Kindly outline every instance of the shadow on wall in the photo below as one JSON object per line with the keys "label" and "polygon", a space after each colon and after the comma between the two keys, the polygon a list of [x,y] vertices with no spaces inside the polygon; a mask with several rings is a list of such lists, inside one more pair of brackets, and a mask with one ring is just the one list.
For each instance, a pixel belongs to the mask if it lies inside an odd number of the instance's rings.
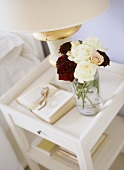
{"label": "shadow on wall", "polygon": [[45,57],[49,55],[50,54],[50,50],[49,49],[46,41],[42,41],[41,44],[42,42],[43,49],[45,56]]}
{"label": "shadow on wall", "polygon": [[82,40],[89,36],[92,36],[97,37],[102,41],[104,42],[104,46],[108,48],[108,50],[107,52],[110,57],[111,60],[115,62],[122,63],[124,64],[124,41],[124,0],[118,0],[120,1],[115,0],[111,0],[109,9],[102,15],[84,24],[81,28],[72,38],[73,41]]}

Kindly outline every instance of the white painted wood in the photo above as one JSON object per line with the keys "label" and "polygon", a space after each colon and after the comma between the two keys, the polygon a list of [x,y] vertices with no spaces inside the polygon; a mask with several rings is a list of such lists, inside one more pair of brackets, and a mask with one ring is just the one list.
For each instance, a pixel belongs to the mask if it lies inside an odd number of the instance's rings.
{"label": "white painted wood", "polygon": [[[123,134],[124,128],[124,123],[123,119],[118,118],[114,119],[116,115],[124,103],[124,66],[116,63],[111,63],[111,67],[107,67],[107,69],[99,69],[100,74],[101,86],[103,101],[104,106],[100,112],[95,116],[88,117],[83,115],[79,114],[76,107],[75,107],[53,125],[47,123],[38,118],[27,109],[17,103],[16,98],[22,93],[32,88],[39,83],[44,82],[50,82],[54,80],[56,76],[56,69],[50,66],[46,58],[32,73],[27,76],[10,90],[7,94],[0,98],[0,107],[15,137],[23,153],[26,158],[29,165],[32,169],[37,170],[38,168],[37,164],[32,161],[35,161],[53,170],[60,169],[73,169],[71,164],[57,161],[52,158],[42,154],[33,149],[30,149],[30,145],[21,128],[18,132],[17,127],[18,126],[25,129],[37,135],[39,135],[36,131],[41,131],[40,136],[49,140],[77,154],[79,164],[80,168],[74,167],[82,170],[107,170],[113,162],[117,155],[121,150],[124,145],[124,138]],[[105,130],[109,135],[110,141],[101,149],[103,150],[98,151],[96,155],[92,157],[90,151]],[[108,157],[106,155],[106,151],[107,153],[109,149]],[[60,87],[62,83],[60,80]],[[115,123],[113,123],[113,118],[114,120]],[[29,152],[26,151],[29,150]]]}
{"label": "white painted wood", "polygon": [[[82,132],[83,134],[86,128],[87,130],[87,125],[92,123],[91,122],[94,120],[94,115],[93,117],[89,117],[83,116],[79,114],[76,108],[74,108],[66,115],[61,119],[54,124],[55,127],[58,128],[62,129],[62,130],[74,135],[79,136],[80,136]],[[124,76],[122,75],[115,74],[110,72],[110,73],[102,70],[100,73],[101,77],[101,82],[102,88],[101,86],[102,91],[102,95],[104,103],[106,103],[109,98],[110,100],[110,98],[114,92],[115,92],[118,87],[122,82],[124,80]],[[45,81],[47,81],[51,78],[54,73],[55,75],[55,71],[54,68],[49,68],[47,72],[39,77],[39,79],[33,83],[33,85],[28,88],[32,88],[33,87],[40,82],[45,79],[48,79]],[[15,108],[19,110],[25,114],[25,115],[29,114],[29,116],[34,118],[35,119],[34,115],[26,109],[18,104],[15,100],[9,105],[13,108]],[[71,122],[71,124],[68,123],[69,119]],[[108,80],[112,79],[111,80],[111,81]],[[107,91],[107,93],[104,92]],[[63,125],[64,122],[64,127]],[[50,78],[48,78],[49,76]],[[123,100],[122,101],[123,103]]]}
{"label": "white painted wood", "polygon": [[59,161],[43,153],[37,151],[36,149],[32,148],[28,153],[29,157],[33,160],[34,160],[38,163],[47,168],[50,170],[58,170],[58,169],[62,170],[66,169],[64,170],[79,170],[78,166],[74,165],[73,163],[71,164],[67,163],[69,162],[67,161],[63,163],[62,161]]}
{"label": "white painted wood", "polygon": [[[117,116],[113,121],[110,126],[109,126],[105,132],[105,134],[108,134],[108,137],[107,142],[103,143],[103,148],[102,146],[94,153],[92,158],[93,160],[94,169],[97,170],[108,170],[110,166],[113,162],[120,151],[122,147],[124,144],[124,134],[121,136],[119,135],[123,133],[124,129],[124,119]],[[83,164],[81,150],[82,147],[77,147],[80,145],[76,145],[77,151],[77,156],[78,154],[80,158],[79,159],[81,163],[81,170],[83,167],[83,170],[85,169],[85,165]],[[44,154],[40,152],[37,158],[35,157],[35,158],[39,163],[38,159],[44,157]],[[84,158],[88,161],[86,162],[90,164],[90,156],[87,156],[87,158],[86,158]],[[47,161],[47,157],[45,157],[46,162],[50,161],[50,157],[49,159],[48,157],[49,161],[48,159]],[[87,170],[91,170],[92,168],[92,167],[88,165],[89,169]],[[34,155],[35,154],[31,154],[33,152],[32,150],[30,154],[32,155]],[[85,154],[85,157],[86,157],[87,154],[87,151]],[[86,148],[84,149],[86,150]],[[36,153],[35,155],[36,156]]]}
{"label": "white painted wood", "polygon": [[[108,65],[106,68],[104,68],[101,67],[99,68],[104,70],[105,69],[106,71],[110,71],[115,73],[124,75],[124,65],[120,63],[111,62],[109,67]],[[116,68],[116,69],[115,70],[115,68]]]}
{"label": "white painted wood", "polygon": [[[4,109],[6,109],[6,111],[10,112],[12,119],[14,122],[16,124],[21,127],[26,129],[37,135],[38,135],[37,131],[41,130],[42,133],[39,135],[41,136],[56,143],[56,144],[60,144],[60,142],[62,146],[70,150],[72,150],[73,149],[75,144],[78,142],[78,138],[77,137],[65,132],[60,129],[54,127],[54,126],[47,123],[37,118],[38,119],[34,119],[22,113],[22,114],[18,111],[14,110],[3,104],[1,104],[1,108],[4,112]],[[71,146],[70,144],[70,140],[72,141]],[[63,142],[63,143],[61,142],[62,140]],[[59,139],[58,137],[59,134]],[[74,151],[75,153],[75,150]]]}
{"label": "white painted wood", "polygon": [[[90,124],[89,128],[86,129],[85,133],[83,133],[80,137],[82,141],[86,140],[87,141],[91,141],[88,144],[89,148],[91,149],[96,142],[99,138],[101,134],[105,131],[106,128],[110,123],[116,115],[120,109],[123,105],[124,101],[124,93],[123,95],[124,89],[124,80],[123,82],[113,94],[111,98],[106,102],[104,106],[101,110],[97,116],[95,116],[94,121]],[[94,135],[91,135],[92,134]]]}
{"label": "white painted wood", "polygon": [[76,153],[78,161],[80,168],[80,170],[93,170],[93,168],[94,170],[93,165],[90,152],[86,146],[84,143],[84,145],[80,143],[76,146]]}
{"label": "white painted wood", "polygon": [[[117,156],[121,150],[124,144],[124,133],[123,135],[124,127],[124,119],[118,116],[116,116],[116,117],[104,133],[108,135],[107,141],[101,145],[93,155],[92,158],[93,162],[94,170],[108,170],[111,165],[114,161]],[[68,163],[66,165],[66,161],[65,163],[57,162],[52,158],[41,152],[38,152],[36,149],[32,148],[33,149],[29,150],[28,154],[30,157],[32,159],[41,164],[49,169],[57,170],[55,169],[59,167],[62,169],[63,168],[65,169],[67,165],[71,168],[76,170],[76,169],[80,169],[79,168],[73,165],[73,168],[71,164],[70,163],[70,167]],[[90,165],[91,159],[91,154],[90,156],[86,146],[84,151],[84,149],[80,150],[84,146],[80,146],[79,143],[76,146],[78,159],[80,164],[81,164],[80,167],[81,170],[85,170],[85,165],[87,161],[87,169],[90,170],[92,169],[92,165]],[[83,165],[82,156],[84,156],[86,161],[85,161]],[[48,165],[48,162],[50,162],[50,165]],[[84,152],[86,154],[83,154]],[[83,150],[83,153],[82,152]]]}
{"label": "white painted wood", "polygon": [[118,116],[117,115],[109,126],[104,133],[108,135],[108,139],[105,141],[105,145],[104,142],[102,145],[93,156],[93,161],[94,169],[97,170],[108,170],[114,161],[115,159],[121,151],[121,150],[124,145],[124,118]]}

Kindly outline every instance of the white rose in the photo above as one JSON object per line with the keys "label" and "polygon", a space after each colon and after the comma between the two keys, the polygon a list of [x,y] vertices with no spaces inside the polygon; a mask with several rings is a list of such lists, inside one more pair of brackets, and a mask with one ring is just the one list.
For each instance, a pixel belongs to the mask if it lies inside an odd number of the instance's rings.
{"label": "white rose", "polygon": [[81,58],[82,58],[81,60],[83,60],[83,58],[81,56],[82,56],[82,46],[81,48],[82,44],[79,43],[81,42],[71,42],[72,48],[71,46],[71,50],[66,54],[69,56],[68,59],[75,62],[76,63],[80,62],[80,59]]}
{"label": "white rose", "polygon": [[79,44],[81,43],[77,44],[78,43],[74,44],[74,42],[71,49],[72,50],[68,52],[67,55],[69,56],[69,60],[74,61],[76,63],[78,63],[85,60],[89,60],[88,59],[92,54],[94,51],[92,47],[90,46],[88,46],[84,44]]}
{"label": "white rose", "polygon": [[76,42],[71,42],[72,47],[75,46],[79,45],[81,43],[78,41]]}
{"label": "white rose", "polygon": [[85,81],[90,81],[94,79],[94,76],[98,67],[97,65],[90,63],[86,61],[84,61],[79,63],[78,63],[74,73],[74,77],[77,78],[80,83],[83,83]]}
{"label": "white rose", "polygon": [[94,51],[98,51],[97,50],[101,51],[105,51],[104,47],[103,46],[103,45],[98,38],[90,37],[89,37],[84,41],[83,42],[83,43],[94,48]]}
{"label": "white rose", "polygon": [[94,48],[91,46],[85,45],[87,44],[82,44],[83,55],[87,57],[84,57],[88,60],[92,55],[94,52]]}
{"label": "white rose", "polygon": [[93,53],[93,54],[90,58],[90,62],[97,65],[101,65],[103,63],[104,59],[102,55],[101,55],[97,52]]}

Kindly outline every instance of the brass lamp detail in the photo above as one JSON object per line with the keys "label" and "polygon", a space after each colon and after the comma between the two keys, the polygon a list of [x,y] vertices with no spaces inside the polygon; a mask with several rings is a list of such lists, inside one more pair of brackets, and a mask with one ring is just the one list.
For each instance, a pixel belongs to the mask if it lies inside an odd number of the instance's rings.
{"label": "brass lamp detail", "polygon": [[50,51],[51,54],[49,56],[49,60],[50,64],[54,66],[56,65],[56,61],[60,55],[58,52],[59,51],[59,47],[64,43],[70,41],[71,41],[71,35],[72,35],[78,31],[80,29],[81,25],[77,25],[79,26],[76,26],[64,29],[52,31],[46,32],[41,32],[33,33],[33,36],[37,39],[41,41],[47,41]]}
{"label": "brass lamp detail", "polygon": [[72,35],[78,31],[80,29],[81,25],[77,26],[76,26],[64,29],[52,31],[46,32],[41,32],[33,33],[33,36],[37,39],[43,41],[50,41],[63,39],[68,37]]}

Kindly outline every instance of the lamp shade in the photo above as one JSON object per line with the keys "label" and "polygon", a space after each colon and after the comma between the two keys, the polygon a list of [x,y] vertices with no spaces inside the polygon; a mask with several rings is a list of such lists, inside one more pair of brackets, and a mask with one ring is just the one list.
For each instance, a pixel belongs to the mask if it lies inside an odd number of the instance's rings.
{"label": "lamp shade", "polygon": [[12,31],[16,31],[21,32],[19,31],[32,32],[43,32],[57,30],[66,28],[71,27],[82,24],[88,20],[89,20],[101,14],[107,9],[109,4],[108,0],[0,0],[0,28],[1,30]]}

